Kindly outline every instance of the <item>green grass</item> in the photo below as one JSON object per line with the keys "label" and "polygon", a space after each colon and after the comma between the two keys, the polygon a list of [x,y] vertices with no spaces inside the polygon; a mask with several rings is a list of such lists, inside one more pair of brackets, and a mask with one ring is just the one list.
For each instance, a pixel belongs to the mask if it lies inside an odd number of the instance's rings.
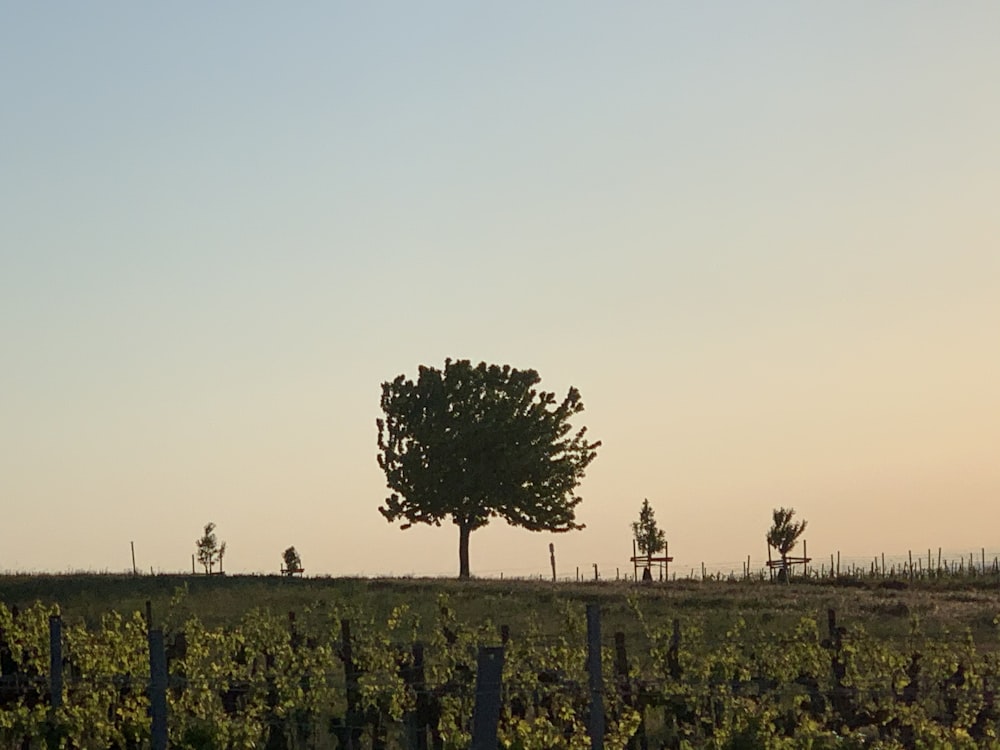
{"label": "green grass", "polygon": [[543,633],[558,633],[568,612],[582,612],[585,603],[596,602],[601,606],[604,635],[620,630],[630,639],[643,637],[634,609],[637,604],[648,622],[668,627],[674,618],[698,624],[709,638],[720,638],[739,616],[751,626],[775,630],[790,627],[804,617],[816,619],[825,630],[827,609],[835,609],[839,624],[864,627],[869,633],[887,638],[905,638],[915,621],[928,636],[971,632],[981,648],[1000,649],[1000,583],[995,576],[938,581],[901,582],[889,587],[879,580],[807,581],[785,585],[762,581],[674,581],[649,585],[619,582],[562,583],[499,580],[314,578],[288,579],[275,576],[224,576],[0,575],[0,601],[23,608],[35,602],[58,604],[65,620],[96,625],[106,611],[143,612],[148,599],[157,623],[172,609],[171,621],[180,622],[191,613],[212,627],[234,622],[253,607],[278,613],[299,612],[314,606],[349,606],[383,624],[395,607],[405,604],[419,617],[424,629],[431,627],[437,615],[439,597],[445,594],[459,621],[471,624],[508,625],[515,634],[535,619]]}

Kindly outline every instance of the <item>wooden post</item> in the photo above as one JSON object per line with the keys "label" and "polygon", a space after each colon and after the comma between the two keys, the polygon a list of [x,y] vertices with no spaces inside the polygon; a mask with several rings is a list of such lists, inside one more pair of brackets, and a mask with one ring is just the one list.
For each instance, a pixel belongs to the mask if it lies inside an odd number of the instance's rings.
{"label": "wooden post", "polygon": [[191,557],[192,565],[192,574],[196,574],[195,560],[195,556],[193,553]]}
{"label": "wooden post", "polygon": [[682,671],[679,659],[679,649],[681,641],[681,631],[679,619],[673,619],[673,629],[670,647],[668,649],[667,660],[668,671],[672,679],[678,679],[682,676]]}
{"label": "wooden post", "polygon": [[599,574],[598,567],[597,563],[593,563],[594,573],[594,580],[597,581],[599,580]]}
{"label": "wooden post", "polygon": [[497,730],[501,707],[502,672],[504,661],[504,647],[480,647],[478,652],[475,694],[475,703],[473,713],[471,750],[496,750],[498,745]]}
{"label": "wooden post", "polygon": [[838,550],[836,554],[836,574],[838,578],[840,575],[840,551]]}
{"label": "wooden post", "polygon": [[131,541],[131,553],[133,569],[133,575],[136,576],[138,575],[136,563],[135,554],[134,541]]}
{"label": "wooden post", "polygon": [[624,705],[631,705],[631,694],[627,656],[625,644],[625,634],[621,631],[614,632],[615,654],[615,673],[620,683],[619,692],[623,699]]}
{"label": "wooden post", "polygon": [[150,685],[151,745],[151,750],[166,750],[168,738],[167,729],[167,670],[163,631],[159,629],[149,631],[149,651],[151,680]]}
{"label": "wooden post", "polygon": [[638,561],[637,544],[635,539],[633,539],[633,554],[634,578],[635,582],[639,580],[638,575]]}
{"label": "wooden post", "polygon": [[576,582],[580,583],[580,579],[579,566],[576,566]]}
{"label": "wooden post", "polygon": [[49,618],[50,642],[50,678],[49,682],[50,704],[53,710],[61,707],[63,702],[62,642],[61,637],[61,616],[52,614]]}
{"label": "wooden post", "polygon": [[361,704],[361,691],[359,685],[359,671],[353,659],[353,650],[350,620],[344,618],[341,622],[341,640],[340,657],[344,666],[345,680],[345,694],[347,706],[344,717],[344,736],[342,744],[349,750],[355,750],[359,748],[363,729],[364,714]]}
{"label": "wooden post", "polygon": [[550,556],[550,560],[552,572],[552,581],[555,582],[557,578],[556,567],[556,561],[555,554],[554,543],[550,543],[549,546]]}
{"label": "wooden post", "polygon": [[886,577],[886,573],[885,558],[884,552],[882,552],[881,555],[881,563],[882,577],[884,578]]}
{"label": "wooden post", "polygon": [[909,576],[912,581],[914,574],[912,554],[912,550],[908,550],[909,564]]}
{"label": "wooden post", "polygon": [[938,552],[938,574],[939,572],[940,574],[942,562],[941,564],[941,558],[942,552],[941,547],[939,547]]}
{"label": "wooden post", "polygon": [[590,712],[588,724],[588,731],[591,741],[591,750],[603,750],[605,726],[603,700],[603,682],[601,664],[601,643],[600,612],[599,607],[595,602],[586,606],[588,655],[587,662],[589,677],[590,699]]}
{"label": "wooden post", "polygon": [[405,673],[405,681],[416,696],[414,710],[407,712],[404,716],[407,741],[407,750],[427,750],[427,730],[430,719],[429,697],[426,690],[425,680],[424,649],[422,642],[418,641],[412,645],[412,665]]}
{"label": "wooden post", "polygon": [[639,714],[639,726],[634,736],[628,739],[625,750],[638,750],[648,745],[645,730],[645,712],[642,706],[638,705],[632,690],[625,643],[625,634],[620,631],[614,634],[615,650],[615,673],[617,677],[618,690],[624,705],[635,709]]}

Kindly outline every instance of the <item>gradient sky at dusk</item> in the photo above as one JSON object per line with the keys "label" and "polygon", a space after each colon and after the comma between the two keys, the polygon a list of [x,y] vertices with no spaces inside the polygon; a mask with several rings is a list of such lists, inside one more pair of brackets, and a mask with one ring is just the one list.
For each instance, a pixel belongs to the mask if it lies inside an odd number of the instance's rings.
{"label": "gradient sky at dusk", "polygon": [[771,508],[791,505],[807,520],[810,554],[1000,549],[1000,5],[995,2],[621,3],[560,1],[548,3],[343,3],[0,3],[0,488],[3,515],[0,571],[124,570],[134,540],[140,569],[184,570],[204,522],[216,522],[231,571],[276,571],[285,546],[296,545],[309,574],[456,574],[456,528],[397,530],[377,513],[387,490],[375,457],[380,382],[453,357],[537,369],[549,391],[579,387],[587,410],[577,420],[605,443],[581,487],[583,532],[547,536],[497,524],[472,535],[473,574],[530,575],[547,572],[550,540],[565,573],[599,563],[604,574],[629,564],[631,522],[649,497],[680,569],[763,560]]}

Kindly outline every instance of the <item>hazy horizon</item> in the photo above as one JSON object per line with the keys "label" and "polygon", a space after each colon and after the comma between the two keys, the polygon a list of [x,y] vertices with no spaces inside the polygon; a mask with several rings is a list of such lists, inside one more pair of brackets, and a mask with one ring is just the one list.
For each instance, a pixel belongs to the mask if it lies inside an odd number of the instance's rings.
{"label": "hazy horizon", "polygon": [[545,576],[553,541],[562,574],[630,567],[632,522],[648,497],[680,570],[767,559],[764,538],[774,507],[791,505],[809,524],[805,537],[814,560],[947,551],[998,554],[1000,519],[1000,87],[1000,4],[850,1],[833,4],[616,5],[594,2],[481,6],[435,3],[167,6],[6,4],[0,38],[4,115],[0,122],[0,490],[4,513],[0,571],[128,570],[134,540],[139,570],[185,571],[204,523],[216,522],[228,572],[277,572],[283,549],[296,545],[308,575],[456,575],[458,532],[451,524],[400,531],[377,513],[388,491],[375,458],[380,384],[451,356],[538,370],[544,390],[579,388],[586,410],[573,421],[604,443],[580,487],[579,533],[537,534],[495,523],[471,536],[472,575]]}

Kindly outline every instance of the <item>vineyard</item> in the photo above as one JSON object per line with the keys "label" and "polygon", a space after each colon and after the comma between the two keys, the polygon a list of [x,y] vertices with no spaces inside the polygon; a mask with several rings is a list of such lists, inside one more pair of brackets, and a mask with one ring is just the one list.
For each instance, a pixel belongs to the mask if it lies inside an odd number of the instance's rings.
{"label": "vineyard", "polygon": [[[572,601],[555,601],[553,617],[532,616],[514,628],[492,621],[471,622],[458,617],[447,594],[438,594],[429,619],[404,602],[379,619],[350,603],[320,603],[281,615],[257,608],[228,625],[210,626],[184,610],[182,591],[156,622],[146,613],[105,613],[99,624],[63,623],[57,606],[36,604],[19,611],[0,604],[0,748],[154,748],[166,741],[173,748],[351,748],[355,750],[409,750],[493,747],[547,750],[554,748],[844,748],[975,747],[1000,748],[1000,656],[995,643],[976,642],[970,633],[924,632],[917,617],[900,638],[877,637],[831,610],[769,628],[733,612],[725,629],[708,631],[697,613],[651,618],[640,595],[629,595],[615,625],[627,617],[632,627],[601,634],[599,607]],[[499,656],[496,687],[485,690],[481,672],[484,652]],[[163,661],[162,708],[157,708],[157,647]],[[156,737],[158,712],[166,737]]]}

